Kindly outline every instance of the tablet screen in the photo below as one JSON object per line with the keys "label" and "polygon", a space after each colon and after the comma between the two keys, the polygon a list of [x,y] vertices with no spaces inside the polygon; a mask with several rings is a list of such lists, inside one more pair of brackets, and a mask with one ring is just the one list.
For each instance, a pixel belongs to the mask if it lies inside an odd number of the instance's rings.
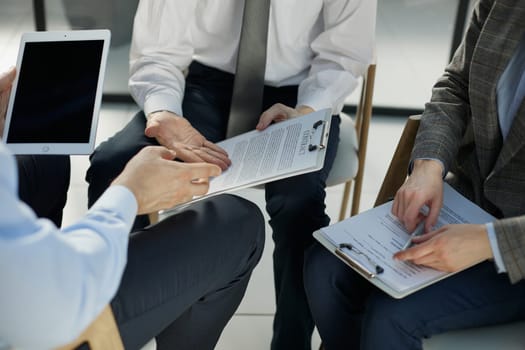
{"label": "tablet screen", "polygon": [[95,104],[104,40],[80,40],[71,41],[26,42],[21,63],[9,130],[6,142],[11,143],[89,143]]}

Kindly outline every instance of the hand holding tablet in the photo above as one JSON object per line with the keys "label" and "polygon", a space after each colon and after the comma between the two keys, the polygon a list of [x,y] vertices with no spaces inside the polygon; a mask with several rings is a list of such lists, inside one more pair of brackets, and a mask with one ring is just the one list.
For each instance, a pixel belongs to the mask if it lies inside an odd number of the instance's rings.
{"label": "hand holding tablet", "polygon": [[86,31],[41,32],[27,33],[22,36],[17,64],[17,75],[13,84],[8,106],[3,135],[3,140],[14,154],[88,154],[93,151],[102,93],[102,89],[110,37],[110,32],[106,30],[88,30]]}
{"label": "hand holding tablet", "polygon": [[12,84],[16,75],[16,71],[14,67],[13,67],[4,72],[0,73],[0,138],[3,133],[6,113],[8,101]]}

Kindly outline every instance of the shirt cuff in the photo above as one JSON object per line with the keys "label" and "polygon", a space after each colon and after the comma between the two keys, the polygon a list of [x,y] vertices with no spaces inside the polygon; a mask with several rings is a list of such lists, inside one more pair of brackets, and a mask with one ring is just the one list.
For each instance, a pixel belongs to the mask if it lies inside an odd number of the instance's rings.
{"label": "shirt cuff", "polygon": [[487,223],[486,226],[487,231],[489,240],[494,258],[494,260],[497,270],[498,273],[502,273],[507,272],[507,271],[503,262],[502,256],[498,245],[496,234],[493,223]]}
{"label": "shirt cuff", "polygon": [[182,106],[180,102],[177,102],[175,97],[171,95],[165,94],[156,94],[148,97],[144,104],[144,113],[147,117],[152,112],[164,110],[172,112],[182,117]]}
{"label": "shirt cuff", "polygon": [[135,196],[127,187],[120,185],[113,185],[108,188],[92,207],[92,210],[99,208],[108,209],[114,212],[131,228],[137,214],[138,206]]}

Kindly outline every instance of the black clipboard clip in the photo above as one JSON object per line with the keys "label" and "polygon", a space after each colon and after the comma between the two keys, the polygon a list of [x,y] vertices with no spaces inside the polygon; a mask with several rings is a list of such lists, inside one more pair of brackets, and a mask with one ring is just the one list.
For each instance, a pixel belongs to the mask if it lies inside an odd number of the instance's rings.
{"label": "black clipboard clip", "polygon": [[[354,268],[358,271],[365,276],[369,278],[373,278],[380,274],[384,272],[384,270],[381,266],[377,264],[366,254],[362,252],[353,245],[349,243],[341,243],[335,250],[336,255],[346,262],[349,265]],[[351,258],[348,254],[344,252],[344,248],[351,251],[366,258],[369,263],[374,267],[374,271],[372,271],[368,268],[358,261]]]}
{"label": "black clipboard clip", "polygon": [[[310,133],[308,149],[310,152],[314,151],[318,149],[322,149],[326,148],[326,143],[328,135],[326,128],[327,123],[323,120],[317,120],[313,125],[312,129]],[[312,141],[314,136],[318,131],[320,126],[322,126],[321,131],[320,130],[321,134],[320,140],[318,145],[316,143]]]}

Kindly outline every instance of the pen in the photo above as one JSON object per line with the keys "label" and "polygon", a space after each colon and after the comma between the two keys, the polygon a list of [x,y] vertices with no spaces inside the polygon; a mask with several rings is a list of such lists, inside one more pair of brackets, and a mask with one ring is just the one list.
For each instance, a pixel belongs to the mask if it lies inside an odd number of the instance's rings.
{"label": "pen", "polygon": [[425,221],[421,221],[415,229],[411,234],[409,238],[406,243],[405,243],[401,249],[401,250],[405,250],[409,248],[412,244],[412,239],[417,236],[422,234],[424,231],[424,229]]}

